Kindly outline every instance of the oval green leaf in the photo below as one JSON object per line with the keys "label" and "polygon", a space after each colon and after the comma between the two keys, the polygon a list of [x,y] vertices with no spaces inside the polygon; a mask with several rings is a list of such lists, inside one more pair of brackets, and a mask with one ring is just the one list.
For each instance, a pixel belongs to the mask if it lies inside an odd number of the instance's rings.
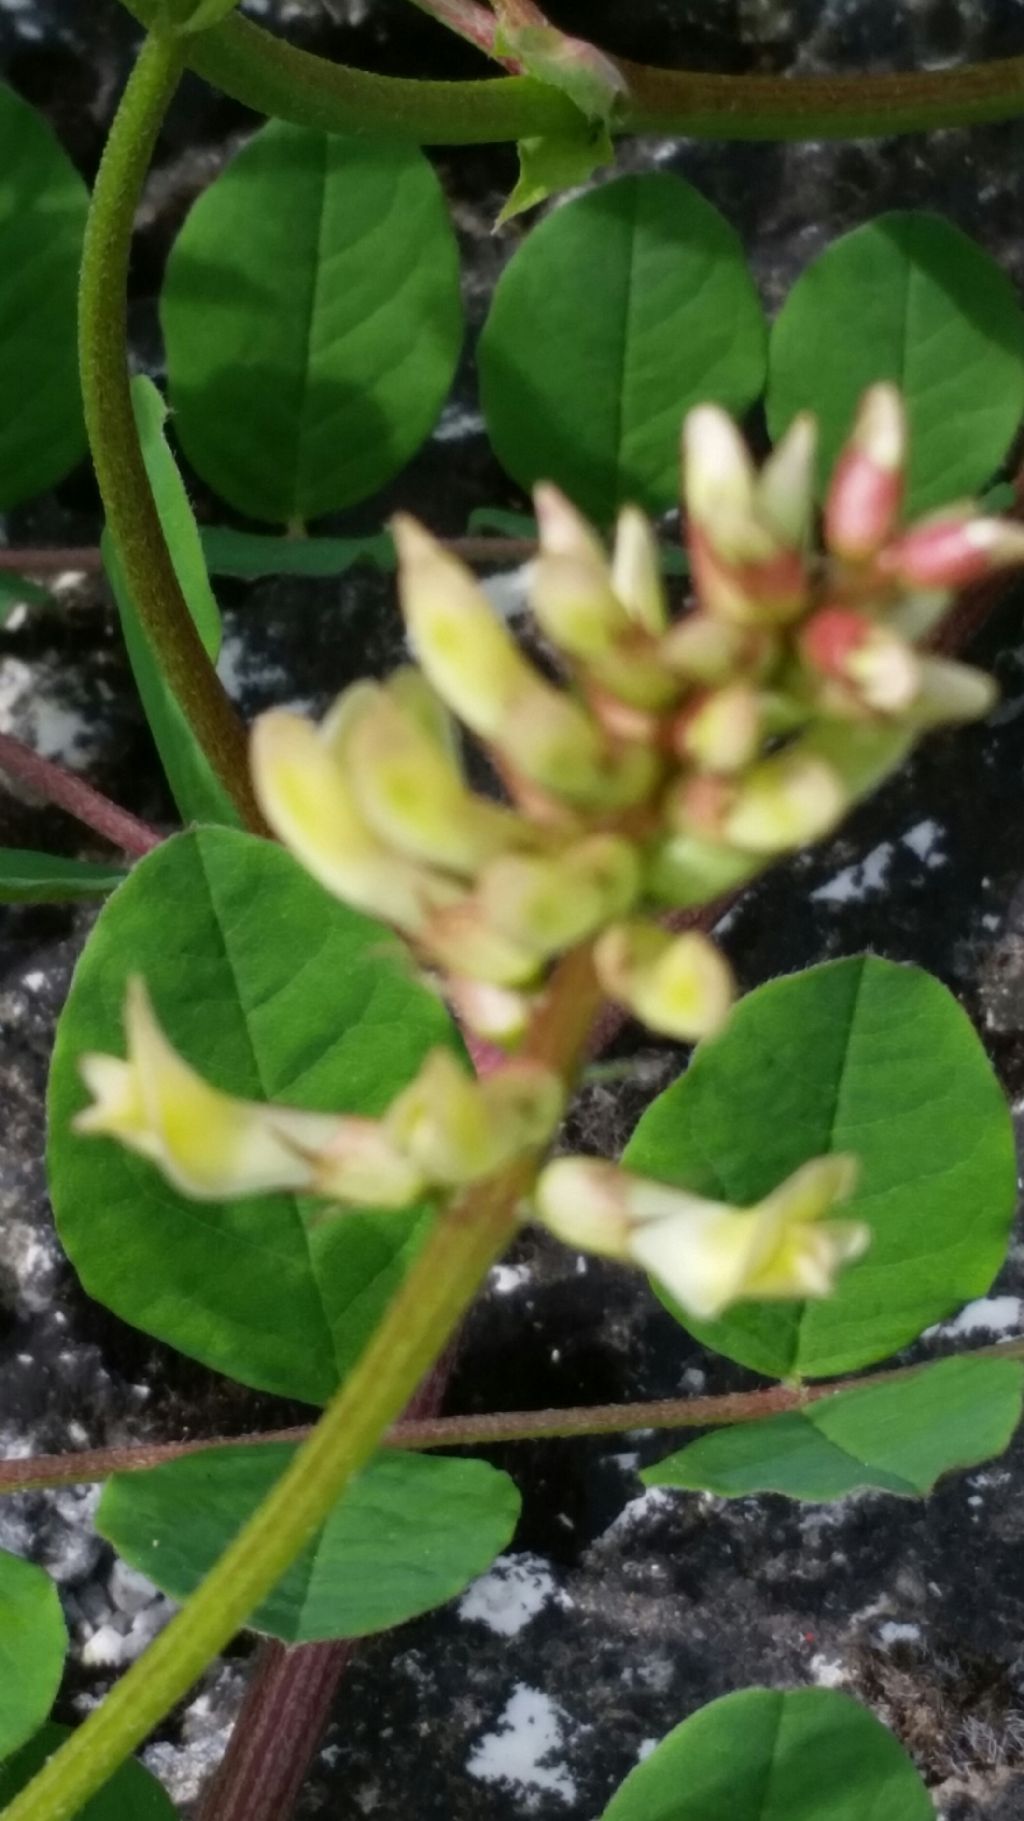
{"label": "oval green leaf", "polygon": [[[112,537],[104,534],[103,553],[139,695],[172,794],[183,819],[239,826],[238,810],[196,738],[189,721],[161,668],[160,662],[127,586]],[[211,663],[215,663],[220,651],[222,631],[219,609],[210,585],[203,549],[189,499],[164,433],[168,409],[151,380],[141,375],[132,381],[132,401],[144,462],[169,553],[181,591]]]}
{"label": "oval green leaf", "polygon": [[885,1358],[966,1301],[985,1293],[1003,1260],[1016,1200],[1015,1148],[1009,1113],[987,1057],[969,1021],[951,994],[928,973],[868,956],[830,963],[767,984],[742,1000],[721,1037],[700,1046],[686,1074],[654,1102],[640,1122],[623,1158],[631,1169],[731,1203],[753,1204],[809,1158],[830,1152],[852,1152],[862,1163],[856,1193],[842,1212],[871,1225],[874,1238],[865,1257],[842,1271],[835,1295],[822,1301],[741,1304],[713,1323],[678,1317],[705,1344],[768,1376],[833,1376]]}
{"label": "oval green leaf", "polygon": [[829,1501],[869,1487],[906,1497],[925,1497],[944,1473],[973,1466],[1004,1452],[1020,1420],[1024,1381],[1024,1363],[1009,1359],[960,1357],[925,1367],[913,1375],[874,1385],[870,1382],[793,1412],[716,1431],[641,1473],[645,1485],[707,1491],[727,1497],[773,1492],[808,1501]]}
{"label": "oval green leaf", "polygon": [[13,91],[0,85],[0,287],[0,509],[6,509],[52,487],[83,457],[86,445],[78,376],[76,323],[78,275],[88,204],[87,188],[44,120]]}
{"label": "oval green leaf", "polygon": [[76,1060],[87,1049],[123,1054],[121,1006],[128,976],[144,974],[169,1037],[194,1065],[231,1093],[323,1109],[379,1115],[435,1045],[459,1041],[439,999],[413,979],[390,933],[327,896],[281,848],[227,829],[201,829],[168,841],[141,862],[101,912],[75,974],[58,1030],[50,1079],[50,1185],[63,1243],[88,1292],[129,1322],[247,1384],[316,1403],[326,1400],[362,1348],[425,1233],[429,1215],[421,1208],[391,1214],[356,1210],[335,1218],[323,1204],[284,1194],[213,1204],[182,1198],[152,1167],[110,1140],[78,1138],[69,1123],[86,1098]]}
{"label": "oval green leaf", "polygon": [[[289,1643],[356,1637],[391,1628],[452,1599],[485,1570],[510,1541],[519,1515],[519,1494],[508,1475],[479,1460],[446,1459],[395,1451],[374,1457],[253,1617],[252,1625]],[[97,1515],[97,1527],[127,1561],[176,1599],[184,1599],[199,1583],[287,1466],[296,1450],[282,1443],[207,1450],[147,1471],[116,1476],[105,1489]]]}
{"label": "oval green leaf", "polygon": [[31,1736],[48,1716],[60,1684],[68,1642],[67,1631],[56,1586],[42,1569],[8,1552],[0,1552],[0,1759],[5,1758]]}
{"label": "oval green leaf", "polygon": [[[76,1812],[76,1821],[176,1821],[178,1812],[160,1783],[138,1761],[130,1760],[120,1766],[111,1779]],[[54,1753],[72,1736],[71,1729],[49,1722],[12,1758],[0,1767],[0,1804],[7,1805],[32,1779]]]}
{"label": "oval green leaf", "polygon": [[0,849],[0,903],[65,901],[108,895],[126,876],[124,869],[49,855],[29,850]]}
{"label": "oval green leaf", "polygon": [[782,1691],[753,1688],[711,1702],[678,1727],[627,1777],[604,1812],[602,1821],[847,1821],[935,1821],[935,1810],[920,1776],[896,1739],[870,1712],[845,1695],[825,1689]]}
{"label": "oval green leaf", "polygon": [[314,518],[369,496],[397,473],[431,432],[452,381],[463,333],[456,244],[437,179],[419,149],[375,140],[341,138],[275,121],[254,136],[194,206],[171,253],[161,307],[176,428],[190,461],[207,482],[242,513],[279,523]]}
{"label": "oval green leaf", "polygon": [[924,512],[982,488],[1002,461],[1024,414],[1024,317],[1014,287],[995,261],[949,221],[925,212],[889,212],[834,242],[798,279],[778,316],[771,335],[767,405],[770,430],[777,438],[801,409],[817,412],[821,427],[820,472],[824,480],[849,429],[861,394],[873,381],[892,380],[904,390],[912,433],[908,504],[913,513]]}
{"label": "oval green leaf", "polygon": [[626,500],[660,512],[678,500],[679,438],[683,415],[693,404],[711,400],[740,413],[759,395],[764,382],[766,333],[763,314],[738,238],[719,212],[683,180],[662,172],[608,183],[557,210],[533,230],[511,261],[498,284],[478,350],[482,400],[490,438],[501,463],[524,488],[543,478],[555,481],[592,517],[606,524]]}

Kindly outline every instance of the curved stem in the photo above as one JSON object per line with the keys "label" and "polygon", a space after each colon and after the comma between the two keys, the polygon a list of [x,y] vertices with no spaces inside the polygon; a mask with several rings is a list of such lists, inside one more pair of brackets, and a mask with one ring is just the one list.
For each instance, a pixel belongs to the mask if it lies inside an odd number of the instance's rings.
{"label": "curved stem", "polygon": [[[6,1821],[69,1821],[189,1688],[274,1585],[321,1524],[407,1402],[460,1320],[487,1269],[507,1246],[516,1228],[519,1205],[535,1177],[536,1160],[528,1158],[469,1190],[440,1217],[356,1366],[263,1504],[247,1522],[185,1607],[105,1700],[5,1810]],[[568,1081],[576,1075],[600,995],[588,949],[568,955],[555,974],[524,1047],[525,1055],[558,1071]]]}
{"label": "curved stem", "polygon": [[161,843],[162,836],[131,813],[104,796],[78,775],[41,756],[9,734],[0,732],[0,772],[27,785],[50,803],[58,807],[129,855],[141,858]]}
{"label": "curved stem", "polygon": [[[629,85],[630,101],[616,123],[616,130],[751,140],[869,137],[1010,119],[1024,112],[1024,56],[936,71],[801,77],[739,76],[665,70],[617,59]],[[290,45],[236,15],[188,42],[189,65],[224,92],[260,112],[335,132],[367,131],[437,144],[487,143],[556,132],[579,118],[565,96],[529,78],[515,77],[457,83],[387,78],[340,66]],[[123,0],[135,17],[150,26],[156,15],[156,0]]]}
{"label": "curved stem", "polygon": [[127,284],[135,212],[159,130],[182,73],[181,41],[152,38],[145,44],[126,87],[109,136],[93,193],[81,266],[79,332],[82,393],[90,447],[107,521],[131,595],[162,669],[198,741],[248,827],[263,830],[249,781],[244,732],[207,656],[176,577],[146,473],[132,408],[127,338]]}

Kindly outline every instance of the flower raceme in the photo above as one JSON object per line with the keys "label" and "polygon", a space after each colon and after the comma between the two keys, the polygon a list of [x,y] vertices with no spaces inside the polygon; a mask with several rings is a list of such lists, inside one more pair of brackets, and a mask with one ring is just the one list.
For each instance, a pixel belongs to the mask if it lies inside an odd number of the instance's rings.
{"label": "flower raceme", "polygon": [[[683,429],[683,491],[695,602],[672,620],[656,543],[648,520],[632,507],[620,514],[611,550],[553,486],[536,490],[539,548],[530,573],[530,598],[545,648],[543,665],[522,648],[468,570],[411,518],[395,520],[400,596],[415,665],[345,691],[320,726],[283,709],[262,716],[252,734],[253,784],[267,823],[310,873],[340,899],[399,930],[469,1028],[514,1052],[503,1068],[477,1083],[448,1051],[435,1051],[381,1121],[254,1104],[205,1083],[167,1042],[140,982],[126,999],[127,1058],[87,1056],[82,1068],[94,1102],[78,1119],[81,1132],[111,1135],[156,1164],[183,1193],[212,1199],[284,1188],[344,1203],[391,1207],[456,1190],[549,1143],[562,1107],[563,1086],[551,1071],[513,1056],[559,954],[588,943],[603,992],[659,1034],[694,1042],[721,1028],[735,993],[728,965],[705,934],[664,930],[658,912],[704,904],[836,827],[850,806],[896,767],[926,729],[984,714],[994,693],[983,673],[931,656],[923,645],[959,587],[1024,558],[1024,530],[958,506],[915,525],[902,521],[908,438],[900,394],[885,385],[868,392],[826,493],[820,549],[814,544],[816,425],[799,416],[759,472],[732,421],[714,406],[692,411]],[[542,1173],[536,1202],[540,1218],[564,1238],[645,1267],[694,1315],[710,1317],[740,1297],[819,1296],[868,1241],[862,1225],[825,1218],[853,1181],[850,1159],[817,1158],[752,1209],[712,1203],[593,1160],[564,1158]],[[464,771],[458,722],[481,744],[503,790],[502,800],[471,788]]]}
{"label": "flower raceme", "polygon": [[428,1193],[455,1189],[495,1172],[521,1154],[548,1143],[562,1110],[563,1090],[557,1076],[536,1064],[515,1062],[485,1081],[476,1081],[448,1050],[434,1050],[383,1119],[319,1113],[236,1098],[207,1083],[176,1051],[161,1028],[143,982],[130,982],[124,1007],[127,1059],[92,1053],[81,1058],[81,1072],[94,1101],[76,1117],[79,1133],[113,1137],[157,1166],[177,1189],[192,1198],[218,1200],[280,1190],[306,1193],[349,1205],[402,1208]]}
{"label": "flower raceme", "polygon": [[[920,645],[962,582],[1024,558],[1024,531],[959,508],[908,528],[900,518],[908,449],[903,404],[892,386],[869,391],[825,498],[823,552],[812,549],[816,436],[813,419],[799,417],[759,473],[732,421],[714,406],[692,411],[683,430],[684,491],[696,605],[672,622],[655,541],[644,515],[628,507],[619,518],[612,551],[553,486],[537,488],[539,551],[529,579],[532,605],[561,677],[556,682],[524,651],[467,569],[411,519],[395,521],[401,600],[417,669],[347,690],[319,728],[284,710],[262,717],[253,737],[254,782],[267,822],[328,890],[401,930],[477,1034],[515,1046],[553,959],[592,938],[603,989],[659,1033],[695,1041],[719,1026],[731,1000],[727,968],[705,938],[690,935],[672,947],[655,920],[658,907],[698,905],[835,827],[853,802],[895,766],[926,727],[983,714],[993,691],[984,674],[931,656]],[[503,803],[478,795],[465,781],[453,716],[484,746],[506,790]]]}

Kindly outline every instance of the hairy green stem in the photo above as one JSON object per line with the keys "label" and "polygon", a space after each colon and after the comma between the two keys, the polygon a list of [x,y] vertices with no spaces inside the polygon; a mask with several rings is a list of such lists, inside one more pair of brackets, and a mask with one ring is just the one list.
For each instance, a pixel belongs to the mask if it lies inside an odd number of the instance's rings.
{"label": "hairy green stem", "polygon": [[[617,60],[629,85],[629,101],[615,121],[615,131],[761,141],[869,137],[1010,119],[1024,112],[1024,56],[936,71],[787,78],[757,75],[739,76],[668,70]],[[262,113],[335,132],[367,132],[436,144],[465,144],[512,140],[569,128],[579,119],[571,103],[555,90],[527,77],[514,77],[457,83],[388,78],[341,66],[296,48],[236,15],[188,42],[189,65],[227,94]],[[123,0],[135,17],[149,26],[156,15],[156,0]]]}
{"label": "hairy green stem", "polygon": [[[526,1158],[491,1180],[473,1186],[439,1218],[356,1366],[265,1501],[246,1524],[184,1608],[108,1696],[4,1812],[7,1821],[68,1821],[187,1691],[279,1579],[328,1514],[407,1403],[468,1307],[486,1270],[507,1246],[536,1170],[536,1160]],[[589,951],[571,953],[557,969],[523,1050],[531,1058],[556,1070],[568,1081],[576,1076],[599,996]]]}
{"label": "hairy green stem", "polygon": [[79,317],[81,384],[90,446],[107,522],[132,598],[161,667],[207,758],[249,828],[263,829],[250,785],[244,731],[206,654],[176,576],[146,472],[132,407],[127,333],[127,290],[134,217],[156,139],[183,70],[181,41],[153,38],[146,42],[128,82],[109,135],[92,198],[81,267]]}

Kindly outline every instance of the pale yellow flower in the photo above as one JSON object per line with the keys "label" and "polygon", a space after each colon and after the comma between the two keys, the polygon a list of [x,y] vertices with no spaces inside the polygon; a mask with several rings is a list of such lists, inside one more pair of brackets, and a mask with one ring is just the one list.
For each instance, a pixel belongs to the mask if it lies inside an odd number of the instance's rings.
{"label": "pale yellow flower", "polygon": [[566,1243],[636,1263],[654,1277],[692,1317],[711,1320],[739,1301],[816,1298],[832,1293],[840,1266],[864,1254],[871,1232],[862,1222],[824,1219],[830,1208],[853,1191],[857,1167],[854,1158],[838,1155],[812,1159],[757,1205],[743,1209],[697,1196],[672,1186],[635,1175],[611,1163],[580,1157],[557,1158],[540,1176],[535,1200],[541,1220]]}
{"label": "pale yellow flower", "polygon": [[355,1202],[397,1207],[409,1204],[422,1189],[423,1177],[383,1139],[374,1122],[257,1103],[231,1096],[205,1081],[176,1051],[160,1027],[144,984],[138,977],[128,984],[124,1013],[128,1055],[125,1060],[101,1053],[82,1056],[80,1069],[94,1100],[74,1121],[78,1133],[111,1136],[156,1165],[174,1186],[192,1198],[218,1200],[278,1190],[309,1191]]}

